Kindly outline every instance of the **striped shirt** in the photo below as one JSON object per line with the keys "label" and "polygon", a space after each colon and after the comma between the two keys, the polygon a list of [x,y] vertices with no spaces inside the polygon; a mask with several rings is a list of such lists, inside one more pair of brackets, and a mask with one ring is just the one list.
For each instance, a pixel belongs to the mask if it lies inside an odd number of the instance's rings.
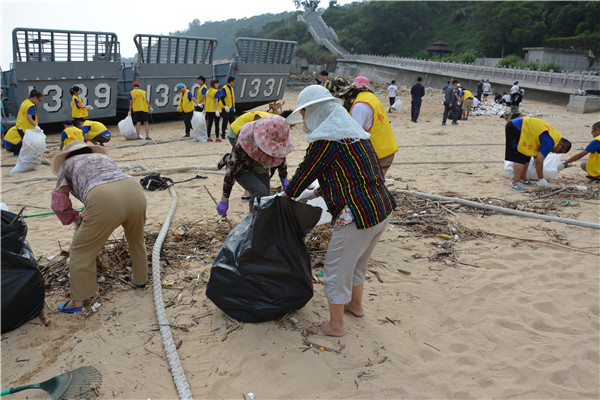
{"label": "striped shirt", "polygon": [[286,194],[292,198],[296,197],[316,179],[319,181],[321,193],[333,218],[335,222],[343,211],[345,206],[349,208],[358,229],[364,229],[376,225],[384,220],[396,206],[394,199],[384,184],[384,180],[377,156],[370,140],[352,140],[346,139],[341,141],[334,141],[318,140],[309,145],[304,159],[297,169],[289,185],[286,189]]}

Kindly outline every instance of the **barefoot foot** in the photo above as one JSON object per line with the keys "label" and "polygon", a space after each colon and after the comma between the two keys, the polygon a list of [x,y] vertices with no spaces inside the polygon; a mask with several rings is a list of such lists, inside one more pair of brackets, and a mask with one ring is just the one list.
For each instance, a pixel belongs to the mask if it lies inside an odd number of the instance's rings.
{"label": "barefoot foot", "polygon": [[350,303],[344,305],[344,311],[350,313],[356,317],[364,317],[365,313],[363,308],[362,307],[358,308],[351,306]]}
{"label": "barefoot foot", "polygon": [[343,328],[339,329],[334,329],[330,326],[329,322],[325,322],[321,324],[311,324],[306,328],[309,333],[321,336],[327,336],[340,337],[344,336],[345,332]]}

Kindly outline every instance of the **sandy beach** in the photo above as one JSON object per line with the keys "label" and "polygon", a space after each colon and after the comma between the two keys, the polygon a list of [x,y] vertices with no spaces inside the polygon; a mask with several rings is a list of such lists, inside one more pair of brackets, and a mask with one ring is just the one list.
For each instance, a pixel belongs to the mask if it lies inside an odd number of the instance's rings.
{"label": "sandy beach", "polygon": [[[277,321],[242,324],[228,317],[204,296],[211,265],[230,227],[218,215],[209,193],[220,198],[223,174],[189,169],[162,173],[177,182],[200,175],[207,177],[174,184],[178,201],[163,252],[163,299],[174,339],[193,397],[207,399],[250,399],[249,392],[259,399],[508,399],[596,399],[600,398],[599,356],[600,230],[516,216],[398,194],[398,211],[374,252],[365,289],[365,318],[345,315],[346,336],[337,338],[302,335],[304,328],[312,322],[325,321],[329,315],[321,278],[315,277],[314,296],[305,307]],[[86,364],[98,368],[103,378],[99,399],[173,399],[178,397],[161,339],[154,308],[152,286],[140,291],[119,280],[97,300],[103,305],[87,316],[58,313],[56,306],[66,298],[65,286],[56,284],[46,295],[46,326],[38,317],[1,337],[1,389],[42,381]],[[409,88],[403,87],[399,95],[404,107],[389,117],[400,148],[387,175],[389,187],[465,199],[596,224],[600,222],[600,184],[590,182],[578,165],[564,170],[557,179],[550,180],[550,189],[534,189],[528,195],[514,192],[504,174],[504,120],[496,115],[473,116],[456,126],[441,126],[443,93],[438,87],[425,94],[419,123],[411,123]],[[110,157],[128,172],[188,166],[213,166],[230,147],[229,143],[201,143],[183,139],[183,120],[151,123],[151,141],[125,141],[115,125],[108,126],[114,137],[107,145]],[[2,150],[2,200],[13,213],[25,205],[24,215],[48,212],[55,180],[14,181],[54,175],[47,164],[27,173],[8,174],[17,158]],[[28,240],[41,269],[61,258],[61,250],[68,250],[74,229],[50,215],[27,218]],[[600,115],[567,113],[566,107],[529,101],[525,96],[521,108],[526,113],[546,120],[574,144],[569,156],[583,149],[591,141],[590,128]],[[161,228],[173,201],[169,191],[145,191],[148,204],[146,232],[153,239]],[[248,203],[240,199],[243,189],[237,184],[232,193],[228,218],[235,225],[248,214]],[[293,129],[295,149],[288,157],[290,178],[303,157],[307,144],[300,126]],[[59,134],[48,135],[46,159],[51,160],[58,151]],[[44,391],[27,390],[6,398],[48,399]],[[299,90],[287,90],[284,108],[295,108]],[[386,107],[385,87],[377,87],[376,94]],[[112,236],[115,241],[123,239],[119,229]],[[125,267],[113,273],[128,277]],[[586,186],[585,190],[567,188],[574,185]],[[154,242],[147,241],[150,257]],[[275,176],[272,187],[280,185]]]}

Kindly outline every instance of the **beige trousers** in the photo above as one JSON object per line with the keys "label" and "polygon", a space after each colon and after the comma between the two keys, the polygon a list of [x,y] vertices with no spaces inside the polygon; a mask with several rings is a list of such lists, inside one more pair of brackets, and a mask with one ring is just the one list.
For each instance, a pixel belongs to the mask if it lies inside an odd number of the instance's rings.
{"label": "beige trousers", "polygon": [[71,300],[81,301],[93,297],[97,291],[96,257],[113,231],[119,226],[123,226],[133,265],[133,283],[139,285],[147,282],[148,267],[144,235],[144,226],[146,218],[146,200],[140,185],[134,179],[125,179],[96,186],[89,191],[85,200],[85,208],[82,215],[82,221],[74,236],[71,246],[71,255],[69,267],[70,273]]}

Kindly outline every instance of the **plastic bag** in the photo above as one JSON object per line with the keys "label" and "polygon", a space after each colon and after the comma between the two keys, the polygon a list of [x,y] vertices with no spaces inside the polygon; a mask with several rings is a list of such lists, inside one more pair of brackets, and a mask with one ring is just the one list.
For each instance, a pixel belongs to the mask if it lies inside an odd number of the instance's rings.
{"label": "plastic bag", "polygon": [[43,308],[45,293],[45,289],[42,275],[38,268],[36,260],[26,239],[27,227],[22,217],[16,218],[16,214],[1,210],[1,332],[4,333],[13,330],[37,316]]}
{"label": "plastic bag", "polygon": [[16,165],[9,173],[18,173],[30,171],[34,169],[42,163],[42,160],[46,146],[46,137],[42,130],[38,127],[34,129],[28,129],[25,133],[22,142],[22,147],[20,151]]}
{"label": "plastic bag", "polygon": [[[560,154],[555,153],[551,153],[544,159],[543,170],[543,175],[546,180],[554,179],[558,177],[560,172],[558,168],[561,162],[561,158]],[[527,172],[526,177],[531,180],[538,180],[537,173],[535,167],[535,161],[534,157],[531,157]],[[505,177],[512,180],[514,175],[513,168],[513,162],[504,160],[504,171]]]}
{"label": "plastic bag", "polygon": [[194,111],[191,123],[192,124],[193,134],[192,132],[193,141],[202,142],[207,142],[207,129],[206,125],[205,114],[201,112]]}
{"label": "plastic bag", "polygon": [[164,177],[157,173],[152,173],[147,176],[141,179],[140,178],[140,183],[143,188],[150,191],[162,190],[166,190],[168,188],[173,185],[173,179],[166,177]]}
{"label": "plastic bag", "polygon": [[400,111],[402,106],[402,101],[399,99],[397,99],[391,107],[391,109],[393,109],[397,111]]}
{"label": "plastic bag", "polygon": [[313,296],[313,289],[310,258],[304,239],[320,218],[321,209],[295,201],[285,196],[274,196],[266,201],[256,202],[251,213],[231,231],[213,264],[206,292],[207,297],[226,314],[240,321],[247,322],[257,322],[275,319],[304,306]]}
{"label": "plastic bag", "polygon": [[137,133],[134,125],[132,119],[131,115],[128,115],[127,117],[118,123],[118,127],[120,132],[125,139],[128,140],[136,140],[137,138]]}

